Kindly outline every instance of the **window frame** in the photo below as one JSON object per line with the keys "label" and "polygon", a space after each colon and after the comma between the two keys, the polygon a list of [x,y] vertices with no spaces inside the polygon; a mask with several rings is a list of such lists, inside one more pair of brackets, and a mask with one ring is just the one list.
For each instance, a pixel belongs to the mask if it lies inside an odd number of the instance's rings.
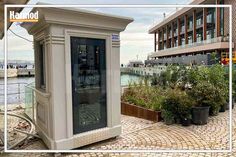
{"label": "window frame", "polygon": [[45,91],[46,89],[46,55],[45,42],[42,40],[38,42],[39,48],[38,54],[39,58],[39,76],[40,74],[39,81],[39,88]]}

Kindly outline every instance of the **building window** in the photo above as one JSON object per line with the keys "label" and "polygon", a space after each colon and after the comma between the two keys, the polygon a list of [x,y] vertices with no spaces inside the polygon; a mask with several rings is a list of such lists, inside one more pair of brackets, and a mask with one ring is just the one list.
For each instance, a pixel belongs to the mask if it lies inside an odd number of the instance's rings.
{"label": "building window", "polygon": [[202,32],[198,31],[200,32],[197,32],[196,37],[197,35],[197,42],[199,43],[203,40],[203,36]]}
{"label": "building window", "polygon": [[185,32],[185,27],[186,26],[182,25],[181,30],[182,33]]}
{"label": "building window", "polygon": [[170,27],[169,32],[169,37],[173,38],[172,37],[172,29]]}
{"label": "building window", "polygon": [[164,42],[164,49],[166,49],[166,42]]}
{"label": "building window", "polygon": [[207,18],[207,23],[214,23],[215,21],[215,17],[214,19],[215,15],[215,9],[208,9]]}
{"label": "building window", "polygon": [[220,32],[221,36],[224,36],[224,8],[220,8]]}
{"label": "building window", "polygon": [[201,26],[202,24],[202,19],[200,17],[199,20],[198,18],[196,22],[197,26]]}
{"label": "building window", "polygon": [[189,17],[188,20],[188,28],[190,31],[193,27],[193,17]]}
{"label": "building window", "polygon": [[188,29],[190,29],[190,31],[193,27],[193,21],[189,21]]}
{"label": "building window", "polygon": [[41,89],[45,89],[46,87],[46,82],[45,67],[45,46],[44,42],[40,42],[39,47],[39,64],[40,70],[39,68],[40,76],[40,87]]}
{"label": "building window", "polygon": [[178,29],[176,28],[174,28],[174,36],[177,36],[177,33]]}
{"label": "building window", "polygon": [[181,45],[185,45],[185,38],[183,36],[181,39]]}
{"label": "building window", "polygon": [[197,14],[196,23],[197,27],[202,25],[203,23],[203,17],[202,12],[201,12]]}
{"label": "building window", "polygon": [[188,34],[188,44],[192,44],[193,42],[193,38],[192,34]]}
{"label": "building window", "polygon": [[214,38],[215,34],[215,29],[209,29],[211,30],[207,30],[206,34],[207,32],[207,39],[211,39]]}

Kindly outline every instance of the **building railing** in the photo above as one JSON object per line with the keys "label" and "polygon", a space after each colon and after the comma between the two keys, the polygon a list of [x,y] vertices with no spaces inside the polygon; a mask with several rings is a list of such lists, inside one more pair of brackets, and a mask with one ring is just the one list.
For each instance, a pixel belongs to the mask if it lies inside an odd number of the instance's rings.
{"label": "building railing", "polygon": [[170,48],[163,50],[159,50],[156,52],[151,53],[149,56],[154,55],[158,53],[162,53],[164,51],[175,51],[179,49],[194,47],[203,45],[208,44],[222,42],[229,42],[229,37],[221,37],[223,36],[215,38],[214,38],[197,42],[186,44],[179,46]]}

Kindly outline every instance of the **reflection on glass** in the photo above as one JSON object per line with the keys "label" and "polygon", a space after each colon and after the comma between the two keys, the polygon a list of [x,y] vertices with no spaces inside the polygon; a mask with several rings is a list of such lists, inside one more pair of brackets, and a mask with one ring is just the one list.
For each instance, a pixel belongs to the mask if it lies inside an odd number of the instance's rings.
{"label": "reflection on glass", "polygon": [[107,122],[106,119],[106,69],[105,44],[105,40],[103,39],[82,38],[78,37],[71,37],[71,57],[72,79],[72,83],[73,117],[73,130],[74,134],[75,134],[104,127],[106,127]]}

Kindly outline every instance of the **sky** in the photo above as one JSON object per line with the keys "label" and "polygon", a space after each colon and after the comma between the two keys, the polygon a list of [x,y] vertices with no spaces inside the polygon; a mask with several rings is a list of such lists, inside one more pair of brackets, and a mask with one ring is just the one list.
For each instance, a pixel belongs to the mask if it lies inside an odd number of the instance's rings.
{"label": "sky", "polygon": [[[148,30],[155,24],[156,24],[164,19],[163,15],[165,12],[166,16],[173,14],[177,8],[84,8],[84,9],[117,15],[132,17],[135,21],[128,25],[125,31],[120,33],[120,38],[121,42],[120,51],[121,55],[120,60],[121,64],[127,64],[130,60],[134,60],[138,59],[144,61],[147,57],[148,54],[154,51],[154,34],[148,34]],[[39,2],[54,4],[189,4],[192,0],[144,0],[118,0],[114,1],[108,0],[88,0],[84,1],[72,0],[30,0],[28,4],[35,4]],[[12,32],[8,31],[8,60],[34,60],[33,53],[33,46],[31,42],[22,39],[14,35]],[[32,41],[33,40],[31,35],[29,35],[25,29],[14,23],[10,28],[13,31],[19,35]],[[3,40],[0,40],[0,60],[3,60]]]}

